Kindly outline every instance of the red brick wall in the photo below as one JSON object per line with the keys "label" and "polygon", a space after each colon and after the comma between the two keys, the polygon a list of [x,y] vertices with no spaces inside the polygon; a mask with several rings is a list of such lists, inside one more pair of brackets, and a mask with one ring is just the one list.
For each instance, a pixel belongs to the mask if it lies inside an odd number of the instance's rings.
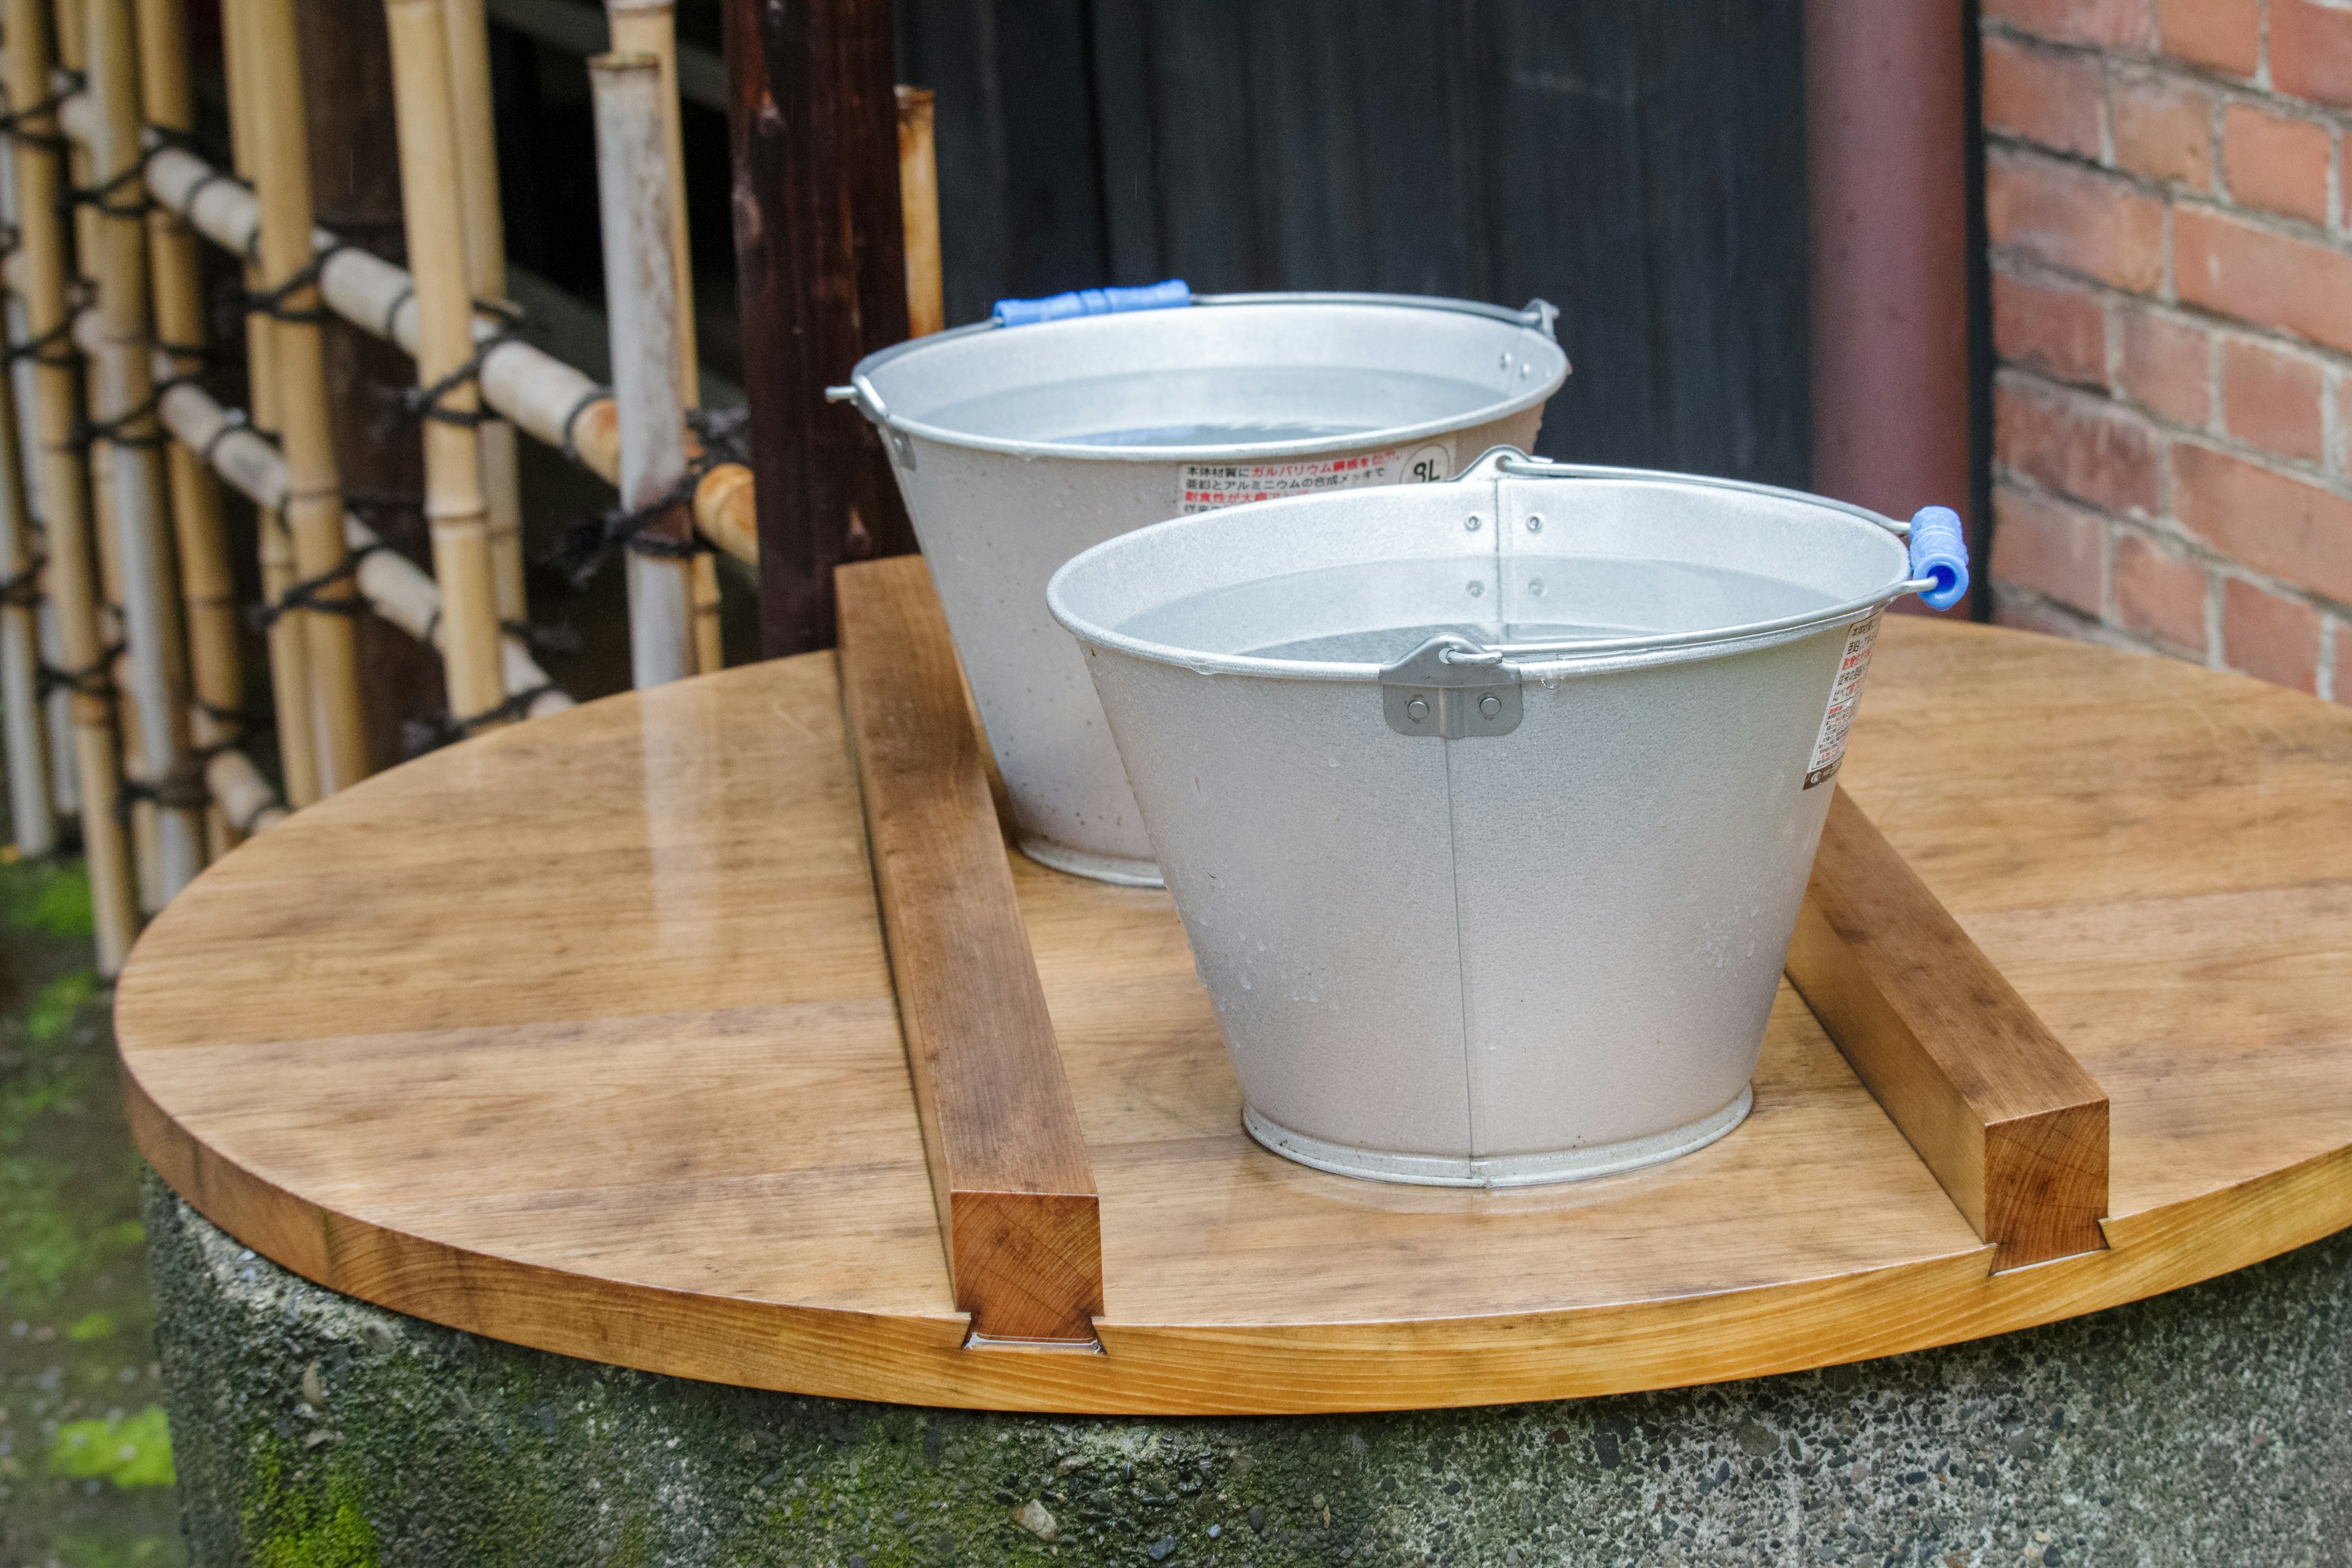
{"label": "red brick wall", "polygon": [[2006,623],[2165,651],[2352,702],[2352,0],[1982,0],[1988,216],[1996,355],[1993,564],[1996,615]]}

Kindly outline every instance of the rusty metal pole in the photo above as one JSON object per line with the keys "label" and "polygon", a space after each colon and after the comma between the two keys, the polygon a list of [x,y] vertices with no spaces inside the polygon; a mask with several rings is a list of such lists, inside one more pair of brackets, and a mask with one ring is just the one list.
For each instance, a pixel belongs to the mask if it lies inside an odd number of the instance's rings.
{"label": "rusty metal pole", "polygon": [[[1962,0],[1807,0],[1805,38],[1811,259],[1811,397],[1815,489],[1901,518],[1931,502],[1971,510],[1971,404],[1969,361],[1966,30]],[[1983,519],[1970,518],[1972,549],[1981,559]]]}
{"label": "rusty metal pole", "polygon": [[756,0],[726,0],[725,17],[743,364],[759,521],[763,650],[772,657],[830,646],[834,640],[833,566],[843,561],[913,551],[914,539],[877,437],[852,408],[824,403],[824,388],[843,382],[862,355],[908,335],[891,15],[889,0],[814,0],[790,6]]}

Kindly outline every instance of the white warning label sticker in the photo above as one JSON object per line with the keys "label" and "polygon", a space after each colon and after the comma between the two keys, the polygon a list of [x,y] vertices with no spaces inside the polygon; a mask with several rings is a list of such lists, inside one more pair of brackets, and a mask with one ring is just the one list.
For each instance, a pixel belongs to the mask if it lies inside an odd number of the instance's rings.
{"label": "white warning label sticker", "polygon": [[1451,478],[1453,455],[1450,442],[1435,442],[1351,457],[1259,462],[1184,464],[1181,468],[1178,501],[1181,516],[1199,513],[1239,504],[1337,489],[1400,483],[1430,482]]}
{"label": "white warning label sticker", "polygon": [[1863,690],[1871,654],[1879,627],[1882,612],[1876,611],[1850,626],[1803,784],[1808,790],[1834,777],[1841,765]]}

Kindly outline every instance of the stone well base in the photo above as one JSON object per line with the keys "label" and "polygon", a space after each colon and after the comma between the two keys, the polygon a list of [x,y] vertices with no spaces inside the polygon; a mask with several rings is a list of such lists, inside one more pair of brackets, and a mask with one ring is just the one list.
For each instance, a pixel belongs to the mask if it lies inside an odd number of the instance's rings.
{"label": "stone well base", "polygon": [[2352,1233],[2208,1285],[2050,1328],[1833,1371],[1647,1395],[1438,1413],[1281,1419],[1055,1419],[877,1405],[735,1390],[569,1360],[408,1320],[317,1289],[248,1252],[151,1180],[147,1213],[168,1400],[194,1562],[203,1568],[627,1564],[895,1568],[901,1564],[2106,1564],[2278,1567],[2352,1563]]}

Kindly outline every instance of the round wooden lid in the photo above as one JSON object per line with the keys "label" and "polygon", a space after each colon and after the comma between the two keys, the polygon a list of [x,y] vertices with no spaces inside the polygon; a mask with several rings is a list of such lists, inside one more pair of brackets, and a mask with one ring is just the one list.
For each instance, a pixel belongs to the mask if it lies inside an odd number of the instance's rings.
{"label": "round wooden lid", "polygon": [[138,1140],[161,1173],[205,1215],[268,1257],[331,1288],[424,1319],[578,1357],[751,1386],[933,1405],[1132,1413],[1293,1412],[1489,1404],[1748,1377],[1901,1352],[2089,1311],[2241,1267],[2352,1224],[2352,712],[2250,679],[2093,647],[1947,623],[1890,617],[1843,781],[2112,1099],[2109,1249],[2004,1273],[1785,984],[1742,1129],[1666,1166],[1572,1186],[1491,1193],[1379,1186],[1294,1166],[1249,1142],[1213,1017],[1167,897],[1074,879],[1014,858],[1016,885],[1099,1189],[1106,1300],[1098,1352],[962,1347],[926,1173],[829,654],[758,665],[513,727],[404,766],[304,812],[208,870],[148,931],[121,984],[116,1016]]}

